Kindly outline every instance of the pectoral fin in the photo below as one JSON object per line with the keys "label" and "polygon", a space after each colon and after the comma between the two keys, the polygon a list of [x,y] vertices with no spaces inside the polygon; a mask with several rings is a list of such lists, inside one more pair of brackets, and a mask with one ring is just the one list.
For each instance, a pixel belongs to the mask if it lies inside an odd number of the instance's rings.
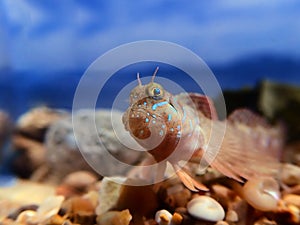
{"label": "pectoral fin", "polygon": [[188,173],[184,171],[176,165],[173,165],[174,169],[175,170],[177,175],[185,186],[190,190],[196,192],[200,191],[198,190],[204,191],[208,191],[209,189],[204,185],[200,183],[191,177]]}

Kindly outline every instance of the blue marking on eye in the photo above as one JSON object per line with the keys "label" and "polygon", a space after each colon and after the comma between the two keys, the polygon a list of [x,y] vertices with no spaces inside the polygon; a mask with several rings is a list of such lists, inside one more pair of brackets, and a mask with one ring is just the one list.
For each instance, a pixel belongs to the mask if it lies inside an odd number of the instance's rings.
{"label": "blue marking on eye", "polygon": [[171,121],[172,117],[172,115],[170,114],[168,114],[168,121]]}
{"label": "blue marking on eye", "polygon": [[149,122],[149,119],[147,118],[146,117],[145,122]]}
{"label": "blue marking on eye", "polygon": [[152,110],[156,110],[158,106],[159,107],[167,104],[169,103],[166,101],[161,102],[157,103],[152,106]]}
{"label": "blue marking on eye", "polygon": [[177,129],[180,129],[182,127],[179,125],[178,124]]}
{"label": "blue marking on eye", "polygon": [[142,103],[146,106],[147,104],[147,102]]}

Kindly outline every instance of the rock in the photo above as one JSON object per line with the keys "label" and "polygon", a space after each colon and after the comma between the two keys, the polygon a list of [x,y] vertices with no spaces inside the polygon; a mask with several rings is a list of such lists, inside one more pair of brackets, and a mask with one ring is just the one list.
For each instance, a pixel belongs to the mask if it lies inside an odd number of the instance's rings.
{"label": "rock", "polygon": [[260,219],[253,224],[256,225],[276,225],[278,224],[274,221],[272,221],[266,218],[261,218],[263,219]]}
{"label": "rock", "polygon": [[214,222],[216,222],[224,219],[225,215],[225,212],[221,205],[215,200],[212,198],[208,196],[199,196],[195,198],[188,202],[187,206],[187,210],[190,215],[198,219]]}
{"label": "rock", "polygon": [[159,225],[180,225],[182,222],[183,218],[180,214],[176,213],[173,214],[173,215],[168,211],[164,209],[156,212],[155,216],[155,220],[158,224]]}
{"label": "rock", "polygon": [[234,202],[235,202],[237,197],[237,193],[236,193],[232,190],[224,186],[219,184],[216,184],[212,186],[212,196],[214,199],[218,199],[218,201],[223,207],[227,208],[231,208],[233,203]]}
{"label": "rock", "polygon": [[45,107],[41,107],[39,108],[35,108],[21,116],[17,121],[13,137],[12,138],[12,149],[16,152],[16,156],[12,163],[12,169],[14,173],[23,178],[29,178],[32,174],[37,168],[45,163],[45,152],[44,143],[45,133],[50,125],[56,121],[65,117],[67,113],[57,110],[50,109]]}
{"label": "rock", "polygon": [[293,205],[299,208],[300,210],[300,195],[290,194],[288,194],[283,197],[283,201],[287,204]]}
{"label": "rock", "polygon": [[19,177],[24,178],[28,178],[32,175],[34,171],[45,163],[45,149],[43,143],[24,137],[20,135],[14,135],[12,142],[14,147],[13,147],[17,153],[17,155],[13,161],[12,164],[12,168],[13,172],[17,174]]}
{"label": "rock", "polygon": [[67,198],[78,195],[81,195],[85,193],[90,189],[92,189],[95,184],[98,180],[98,177],[93,173],[86,171],[78,171],[70,174],[66,176],[62,182],[62,184],[57,187],[56,190],[56,194],[65,196]]}
{"label": "rock", "polygon": [[156,189],[158,189],[157,194],[161,201],[165,203],[168,207],[168,208],[173,209],[180,207],[185,207],[187,203],[191,198],[191,191],[184,187],[182,183],[181,183],[179,179],[168,179],[156,185]]}
{"label": "rock", "polygon": [[17,222],[22,224],[43,224],[47,221],[51,221],[52,216],[56,216],[60,209],[61,205],[64,200],[64,197],[60,196],[51,196],[44,200],[41,205],[37,208],[37,211],[27,210],[20,213],[17,219]]}
{"label": "rock", "polygon": [[29,205],[25,205],[20,207],[9,214],[7,218],[9,218],[15,220],[16,220],[19,215],[20,214],[24,211],[36,211],[38,207],[37,205],[33,204]]}
{"label": "rock", "polygon": [[[121,119],[122,113],[118,111],[100,110],[96,111],[94,120],[94,110],[83,110],[75,113],[73,119],[75,134],[73,132],[72,118],[71,117],[58,121],[52,125],[47,133],[46,143],[47,151],[46,160],[53,174],[60,179],[69,173],[80,170],[94,171],[94,168],[101,176],[119,176],[124,175],[131,166],[130,165],[136,164],[141,158],[144,152],[128,149],[122,142],[124,139],[132,143],[138,149],[137,144],[125,130]],[[95,132],[95,126],[96,126],[98,133]]]}
{"label": "rock", "polygon": [[63,183],[64,184],[83,192],[87,191],[89,187],[97,182],[98,178],[96,175],[90,172],[86,171],[76,171],[78,172],[74,172],[68,175],[64,178]]}
{"label": "rock", "polygon": [[228,210],[226,214],[226,221],[231,222],[237,222],[239,221],[239,217],[236,211],[232,210]]}
{"label": "rock", "polygon": [[33,221],[36,221],[37,219],[37,215],[36,211],[30,210],[26,210],[22,212],[18,215],[18,216],[16,220],[17,224],[29,224]]}
{"label": "rock", "polygon": [[[96,215],[100,215],[116,207],[118,201],[121,194],[122,189],[123,185],[121,183],[125,182],[126,178],[124,177],[116,177],[112,178],[104,177],[102,181],[101,180],[101,185],[99,191],[99,203],[97,208],[96,209]],[[117,180],[119,182],[114,182],[113,180]]]}
{"label": "rock", "polygon": [[281,168],[279,180],[280,179],[284,184],[292,186],[295,185],[300,184],[300,167],[292,164],[287,163],[283,163]]}
{"label": "rock", "polygon": [[121,211],[110,211],[98,216],[96,220],[98,225],[129,225],[130,221],[131,221],[132,217],[128,209]]}
{"label": "rock", "polygon": [[138,180],[130,180],[130,184],[136,184],[137,186],[124,185],[121,183],[126,183],[127,178],[118,177],[114,177],[110,178],[106,177],[102,180],[99,192],[99,203],[96,209],[96,214],[101,215],[105,213],[110,210],[119,210],[119,211],[127,209],[132,213],[134,219],[133,223],[140,223],[143,219],[143,217],[148,217],[154,214],[158,207],[158,199],[153,189],[153,185],[141,186],[138,185],[140,181]]}
{"label": "rock", "polygon": [[166,210],[160,210],[156,212],[155,217],[155,221],[160,225],[169,225],[171,223],[172,215],[171,213]]}
{"label": "rock", "polygon": [[21,116],[17,121],[16,128],[16,132],[28,137],[31,139],[33,139],[37,140],[41,142],[44,140],[45,134],[46,131],[51,124],[58,120],[59,120],[68,115],[66,112],[60,110],[56,110],[45,107],[39,107],[31,110]]}
{"label": "rock", "polygon": [[76,197],[72,197],[68,199],[63,203],[61,208],[64,213],[64,217],[68,218],[76,224],[80,224],[91,225],[95,224],[96,216],[95,212],[95,208],[93,204],[89,199],[77,196]]}

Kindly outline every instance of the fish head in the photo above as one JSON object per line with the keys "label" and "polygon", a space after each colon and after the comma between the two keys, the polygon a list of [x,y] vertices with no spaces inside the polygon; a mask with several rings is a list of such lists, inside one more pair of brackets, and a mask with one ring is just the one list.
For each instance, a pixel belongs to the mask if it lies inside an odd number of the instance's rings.
{"label": "fish head", "polygon": [[171,102],[172,95],[159,84],[152,81],[146,85],[142,85],[140,81],[138,86],[133,89],[130,94],[130,106],[124,114],[123,117],[123,121],[126,130],[128,130],[133,138],[141,145],[148,150],[151,150],[161,145],[164,141],[170,130],[179,133],[180,127],[177,123],[180,123],[180,117],[177,110]]}

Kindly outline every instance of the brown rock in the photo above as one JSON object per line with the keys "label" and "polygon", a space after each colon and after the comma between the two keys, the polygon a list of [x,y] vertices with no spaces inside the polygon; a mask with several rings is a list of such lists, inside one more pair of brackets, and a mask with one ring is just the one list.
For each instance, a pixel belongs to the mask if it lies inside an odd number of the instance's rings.
{"label": "brown rock", "polygon": [[167,180],[163,182],[157,185],[156,185],[158,189],[157,194],[160,199],[169,207],[167,208],[174,209],[180,207],[185,207],[188,201],[191,199],[192,195],[190,191],[181,184],[183,183],[177,182],[172,182],[172,180]]}
{"label": "brown rock", "polygon": [[67,185],[79,191],[83,192],[87,191],[90,186],[94,184],[95,184],[98,179],[98,178],[95,174],[88,171],[76,171],[78,172],[74,172],[66,176],[63,181],[63,184]]}
{"label": "brown rock", "polygon": [[299,208],[300,210],[300,195],[290,194],[288,194],[284,196],[283,199],[284,202],[289,205],[293,205]]}
{"label": "brown rock", "polygon": [[44,139],[45,133],[48,127],[54,122],[66,116],[68,114],[65,112],[56,110],[45,107],[39,107],[31,110],[26,113],[19,118],[16,125],[16,132],[35,140],[43,141]]}
{"label": "brown rock", "polygon": [[13,170],[17,175],[23,178],[29,178],[32,174],[37,168],[45,163],[45,157],[46,153],[43,141],[44,141],[45,133],[49,126],[54,122],[66,116],[66,113],[44,107],[33,109],[25,114],[21,116],[17,122],[14,134],[12,140],[13,149],[17,152],[17,156],[12,164]]}
{"label": "brown rock", "polygon": [[281,169],[280,174],[280,178],[279,178],[284,184],[292,186],[295,185],[300,184],[300,167],[292,164],[287,163],[283,163]]}
{"label": "brown rock", "polygon": [[132,219],[132,217],[128,209],[121,211],[110,211],[98,216],[96,220],[98,225],[129,225],[129,224]]}

